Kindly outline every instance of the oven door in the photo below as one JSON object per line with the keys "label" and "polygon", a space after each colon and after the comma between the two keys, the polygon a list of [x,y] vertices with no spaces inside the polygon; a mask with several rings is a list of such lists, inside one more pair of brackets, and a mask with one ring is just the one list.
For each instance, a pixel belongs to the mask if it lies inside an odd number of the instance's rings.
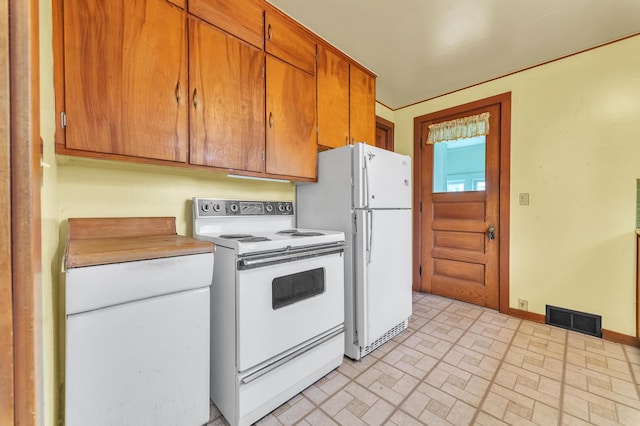
{"label": "oven door", "polygon": [[271,363],[286,355],[291,349],[311,343],[320,335],[344,322],[344,269],[343,247],[333,248],[270,256],[250,257],[237,260],[237,285],[236,289],[237,317],[237,370],[243,372],[262,363]]}

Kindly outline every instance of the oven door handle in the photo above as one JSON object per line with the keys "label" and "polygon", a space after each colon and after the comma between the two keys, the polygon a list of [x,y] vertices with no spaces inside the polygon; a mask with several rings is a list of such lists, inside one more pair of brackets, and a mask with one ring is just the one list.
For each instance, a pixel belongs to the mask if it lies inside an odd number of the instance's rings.
{"label": "oven door handle", "polygon": [[315,342],[298,350],[275,362],[245,377],[241,379],[242,384],[247,384],[257,379],[279,367],[297,357],[323,344],[344,332],[344,327],[341,327],[335,331]]}
{"label": "oven door handle", "polygon": [[344,252],[344,246],[336,247],[323,248],[312,250],[282,254],[278,254],[270,256],[264,256],[257,258],[246,258],[238,260],[237,265],[237,270],[245,270],[263,267],[300,260],[340,253]]}

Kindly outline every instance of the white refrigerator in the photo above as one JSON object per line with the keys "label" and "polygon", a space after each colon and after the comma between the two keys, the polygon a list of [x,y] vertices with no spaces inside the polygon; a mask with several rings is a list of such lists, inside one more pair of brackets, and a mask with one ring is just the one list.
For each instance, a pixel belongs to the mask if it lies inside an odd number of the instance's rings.
{"label": "white refrigerator", "polygon": [[410,157],[360,143],[318,153],[318,183],[300,183],[296,185],[296,214],[298,227],[337,230],[346,234],[345,264],[345,354],[356,361],[406,329],[412,310],[411,275],[412,252],[411,179],[411,161]]}

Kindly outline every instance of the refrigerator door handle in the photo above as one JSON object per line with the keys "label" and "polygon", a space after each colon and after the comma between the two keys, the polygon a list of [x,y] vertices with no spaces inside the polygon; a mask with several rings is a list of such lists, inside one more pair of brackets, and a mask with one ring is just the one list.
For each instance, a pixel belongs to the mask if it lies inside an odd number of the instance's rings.
{"label": "refrigerator door handle", "polygon": [[371,210],[367,210],[368,220],[368,224],[367,247],[367,264],[371,264],[372,246],[373,240],[372,235],[373,237],[373,214]]}
{"label": "refrigerator door handle", "polygon": [[369,184],[369,178],[368,161],[367,154],[363,155],[364,159],[363,165],[364,171],[365,195],[364,193],[365,201],[364,199],[365,208],[369,208],[370,191]]}

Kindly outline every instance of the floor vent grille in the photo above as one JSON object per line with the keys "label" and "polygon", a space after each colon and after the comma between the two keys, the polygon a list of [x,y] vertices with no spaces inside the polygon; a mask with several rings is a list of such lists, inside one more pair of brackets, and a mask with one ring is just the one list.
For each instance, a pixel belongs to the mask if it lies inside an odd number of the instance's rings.
{"label": "floor vent grille", "polygon": [[602,317],[599,315],[590,314],[558,307],[546,305],[546,324],[552,325],[598,337],[602,337]]}
{"label": "floor vent grille", "polygon": [[389,330],[382,336],[368,346],[364,348],[360,348],[360,356],[362,357],[368,354],[405,330],[408,326],[408,318]]}

